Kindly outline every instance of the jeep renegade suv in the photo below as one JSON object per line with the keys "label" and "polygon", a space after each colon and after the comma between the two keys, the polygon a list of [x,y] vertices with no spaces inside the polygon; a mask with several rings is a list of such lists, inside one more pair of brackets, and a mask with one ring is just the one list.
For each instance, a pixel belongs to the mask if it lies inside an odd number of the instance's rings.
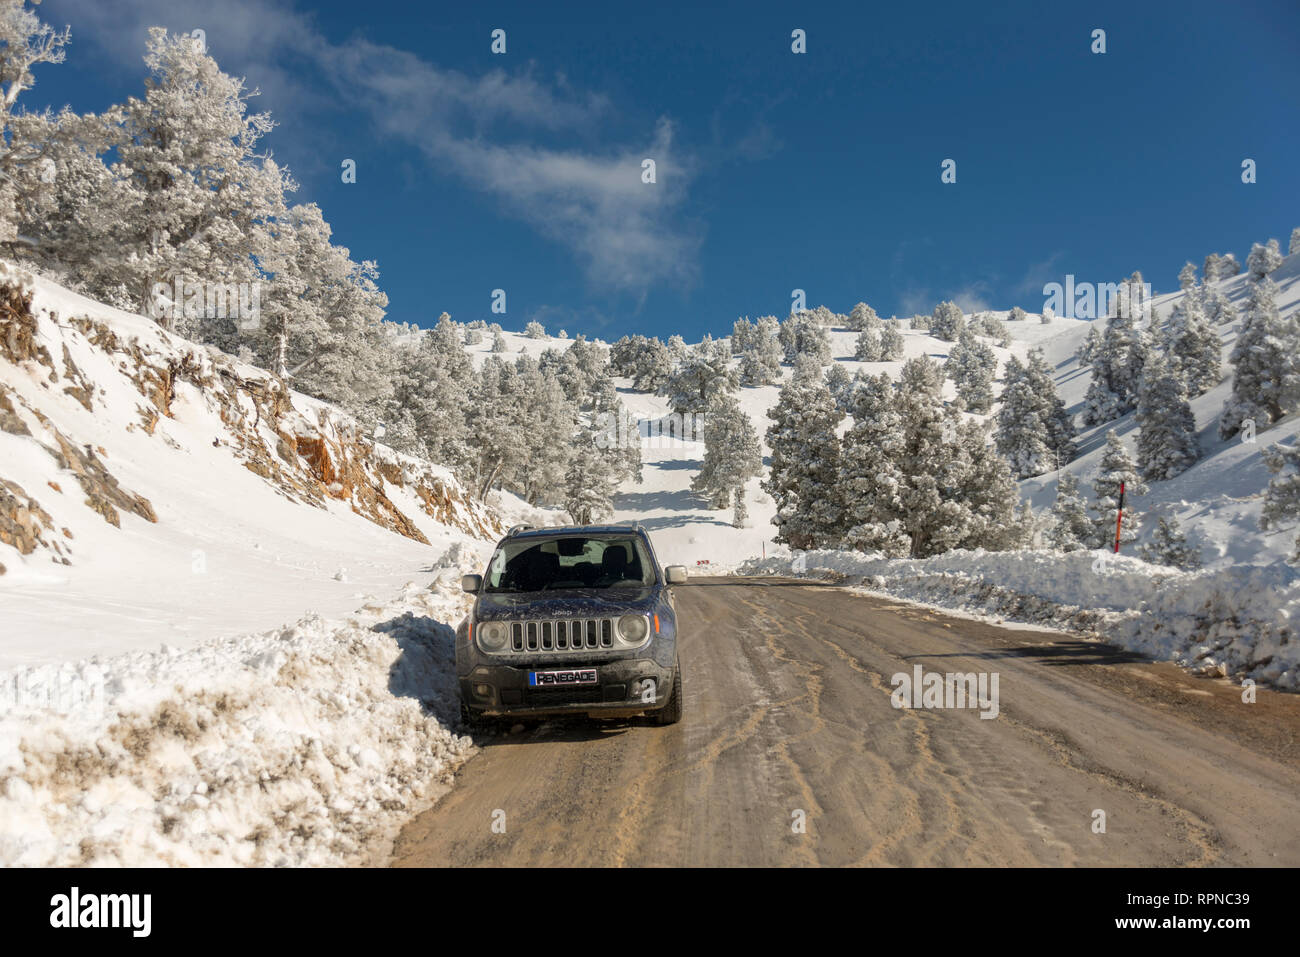
{"label": "jeep renegade suv", "polygon": [[456,671],[460,688],[462,721],[469,726],[483,716],[549,716],[569,714],[614,718],[648,714],[660,725],[678,722],[683,709],[675,611],[670,586],[687,580],[684,566],[659,567],[647,534],[638,526],[514,527],[498,544],[484,575],[465,575],[461,587],[477,599],[456,633]]}

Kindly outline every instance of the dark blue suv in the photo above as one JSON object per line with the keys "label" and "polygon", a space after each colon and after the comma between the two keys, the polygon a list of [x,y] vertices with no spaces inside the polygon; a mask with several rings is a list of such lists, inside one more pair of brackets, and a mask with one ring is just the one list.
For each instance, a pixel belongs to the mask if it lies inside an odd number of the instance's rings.
{"label": "dark blue suv", "polygon": [[464,575],[461,586],[477,600],[457,631],[456,660],[463,723],[470,725],[483,716],[525,716],[582,715],[613,718],[649,715],[659,724],[677,723],[682,713],[681,675],[677,645],[677,624],[671,586],[687,580],[684,566],[659,567],[647,533],[638,526],[609,525],[537,528],[517,525],[498,544],[484,575]]}

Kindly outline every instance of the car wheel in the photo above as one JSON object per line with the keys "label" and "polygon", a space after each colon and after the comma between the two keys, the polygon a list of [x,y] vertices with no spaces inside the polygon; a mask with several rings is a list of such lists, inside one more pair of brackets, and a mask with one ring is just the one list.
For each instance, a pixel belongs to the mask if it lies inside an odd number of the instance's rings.
{"label": "car wheel", "polygon": [[462,732],[471,732],[484,730],[485,724],[483,717],[478,713],[471,710],[463,702],[460,706],[460,723]]}
{"label": "car wheel", "polygon": [[669,725],[677,723],[682,717],[682,686],[680,660],[675,661],[675,671],[672,688],[668,702],[663,708],[653,714],[655,725]]}

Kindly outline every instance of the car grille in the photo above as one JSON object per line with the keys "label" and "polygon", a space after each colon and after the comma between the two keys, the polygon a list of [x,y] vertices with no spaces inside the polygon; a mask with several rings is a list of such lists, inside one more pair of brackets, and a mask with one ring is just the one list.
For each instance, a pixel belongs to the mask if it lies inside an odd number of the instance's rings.
{"label": "car grille", "polygon": [[598,686],[573,686],[564,688],[548,689],[527,689],[527,704],[534,707],[561,704],[585,704],[598,703],[604,700],[603,689]]}
{"label": "car grille", "polygon": [[610,618],[596,619],[569,619],[516,621],[510,623],[510,641],[508,647],[510,652],[523,654],[577,652],[613,648],[615,621]]}

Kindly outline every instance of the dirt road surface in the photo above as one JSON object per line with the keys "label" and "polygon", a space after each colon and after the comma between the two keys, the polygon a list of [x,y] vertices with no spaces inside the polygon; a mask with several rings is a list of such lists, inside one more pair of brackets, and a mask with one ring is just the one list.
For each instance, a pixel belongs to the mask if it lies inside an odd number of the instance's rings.
{"label": "dirt road surface", "polygon": [[[1300,865],[1300,696],[1261,691],[1253,705],[1227,680],[1192,677],[1171,665],[1145,662],[1111,647],[1064,635],[976,622],[831,585],[727,578],[695,580],[677,589],[686,713],[679,725],[555,721],[481,738],[482,752],[466,764],[454,789],[400,833],[391,859],[396,866],[555,865],[1064,865]],[[924,671],[999,674],[999,714],[986,720],[977,709],[898,709],[891,702],[891,675]]]}

